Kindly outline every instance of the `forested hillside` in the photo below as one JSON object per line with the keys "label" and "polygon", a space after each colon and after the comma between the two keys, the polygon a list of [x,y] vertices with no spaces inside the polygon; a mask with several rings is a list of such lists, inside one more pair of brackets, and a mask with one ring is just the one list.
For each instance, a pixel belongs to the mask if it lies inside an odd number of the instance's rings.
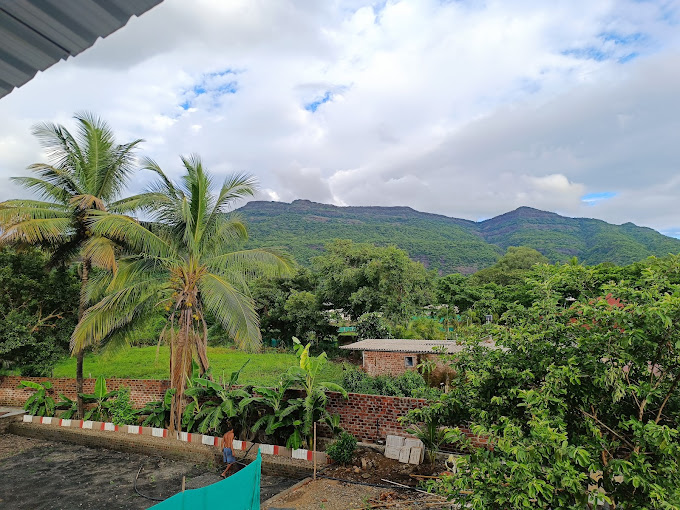
{"label": "forested hillside", "polygon": [[249,228],[251,246],[278,246],[287,248],[301,264],[308,265],[312,257],[321,253],[325,243],[338,238],[383,245],[393,244],[407,251],[412,258],[443,274],[455,272],[469,273],[490,266],[511,246],[528,246],[539,250],[552,262],[565,261],[575,256],[589,264],[608,262],[627,264],[655,255],[659,256],[680,252],[680,240],[664,236],[654,230],[629,223],[620,226],[593,219],[564,217],[554,213],[523,207],[488,220],[477,222],[416,211],[408,207],[341,207],[302,200],[290,203],[254,201],[239,209]]}

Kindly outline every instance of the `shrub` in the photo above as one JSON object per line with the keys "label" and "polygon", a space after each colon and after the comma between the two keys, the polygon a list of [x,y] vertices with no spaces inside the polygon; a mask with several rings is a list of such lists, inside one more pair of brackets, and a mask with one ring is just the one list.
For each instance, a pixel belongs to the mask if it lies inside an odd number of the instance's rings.
{"label": "shrub", "polygon": [[343,464],[348,464],[352,459],[356,448],[357,442],[356,438],[352,435],[346,432],[342,432],[336,441],[327,446],[326,453],[333,461]]}
{"label": "shrub", "polygon": [[343,374],[343,385],[348,392],[357,393],[392,396],[405,397],[432,398],[442,393],[437,389],[430,388],[421,374],[415,371],[408,371],[395,377],[386,375],[374,377],[369,376],[362,372],[353,368],[346,368]]}
{"label": "shrub", "polygon": [[110,401],[107,406],[108,408],[108,414],[110,415],[112,423],[119,425],[127,425],[136,424],[138,420],[137,413],[133,408],[130,398],[130,390],[127,388],[120,388],[117,393],[116,398]]}

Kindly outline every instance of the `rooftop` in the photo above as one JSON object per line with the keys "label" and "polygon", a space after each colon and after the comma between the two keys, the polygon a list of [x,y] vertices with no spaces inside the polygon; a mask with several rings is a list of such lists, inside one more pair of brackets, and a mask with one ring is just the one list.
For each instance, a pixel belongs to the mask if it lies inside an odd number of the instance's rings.
{"label": "rooftop", "polygon": [[[401,352],[418,353],[432,353],[435,348],[443,349],[449,354],[461,352],[466,349],[467,345],[458,343],[450,340],[425,340],[403,339],[366,339],[361,341],[340,347],[341,349],[367,351]],[[486,340],[481,344],[491,348],[496,348],[495,343],[491,340]]]}

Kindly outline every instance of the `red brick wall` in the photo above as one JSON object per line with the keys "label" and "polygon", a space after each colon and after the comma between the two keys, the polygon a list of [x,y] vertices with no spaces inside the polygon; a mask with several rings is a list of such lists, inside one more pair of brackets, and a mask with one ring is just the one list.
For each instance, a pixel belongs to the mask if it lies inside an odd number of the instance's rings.
{"label": "red brick wall", "polygon": [[[407,370],[415,370],[415,365],[419,364],[419,355],[415,353],[397,352],[369,351],[363,351],[363,369],[369,376],[386,375],[398,375],[403,373]],[[411,369],[405,366],[405,357],[413,357],[414,365]]]}
{"label": "red brick wall", "polygon": [[[341,425],[358,438],[374,440],[379,437],[384,439],[387,434],[405,434],[404,429],[398,422],[397,418],[407,413],[410,408],[422,407],[426,400],[419,399],[356,394],[349,394],[347,401],[338,393],[329,393],[328,411],[334,414],[339,414],[341,418]],[[20,377],[16,376],[0,376],[0,405],[22,406],[32,393],[30,389],[16,389],[21,380],[31,380],[37,382],[51,381],[54,385],[50,392],[56,400],[60,392],[72,399],[76,398],[76,379],[56,379]],[[169,381],[162,380],[107,379],[107,389],[113,390],[123,386],[131,389],[131,397],[136,407],[141,408],[149,401],[160,400],[169,385]],[[95,379],[85,379],[84,391],[91,394],[94,390]],[[376,421],[378,426],[378,432],[376,432]]]}
{"label": "red brick wall", "polygon": [[[71,399],[76,399],[76,380],[68,378],[54,378],[10,376],[0,376],[0,405],[7,405],[22,406],[34,390],[17,388],[21,380],[25,380],[43,383],[49,380],[53,385],[49,393],[57,400],[60,393]],[[106,380],[108,391],[116,390],[123,386],[130,389],[130,395],[134,406],[138,408],[144,407],[148,402],[161,399],[170,384],[168,380],[153,380],[119,379],[112,378]],[[93,393],[96,379],[87,377],[84,381],[84,393]]]}

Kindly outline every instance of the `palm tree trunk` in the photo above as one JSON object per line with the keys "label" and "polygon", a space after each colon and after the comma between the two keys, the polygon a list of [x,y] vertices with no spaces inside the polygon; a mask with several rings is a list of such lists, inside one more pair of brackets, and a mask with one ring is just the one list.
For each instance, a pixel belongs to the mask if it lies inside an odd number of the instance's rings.
{"label": "palm tree trunk", "polygon": [[184,397],[186,386],[186,378],[190,374],[192,354],[192,349],[190,341],[191,332],[191,310],[181,310],[179,322],[180,327],[178,335],[171,340],[171,387],[177,389],[172,399],[171,406],[170,433],[181,431],[182,417],[184,406]]}
{"label": "palm tree trunk", "polygon": [[[80,349],[77,353],[76,382],[77,400],[77,418],[82,419],[84,415],[84,403],[82,398],[84,378],[83,371],[84,353],[84,349]],[[85,259],[82,264],[81,277],[81,288],[78,315],[78,321],[80,322],[87,308],[86,288],[89,278],[89,273],[91,269],[91,263],[90,259]]]}

